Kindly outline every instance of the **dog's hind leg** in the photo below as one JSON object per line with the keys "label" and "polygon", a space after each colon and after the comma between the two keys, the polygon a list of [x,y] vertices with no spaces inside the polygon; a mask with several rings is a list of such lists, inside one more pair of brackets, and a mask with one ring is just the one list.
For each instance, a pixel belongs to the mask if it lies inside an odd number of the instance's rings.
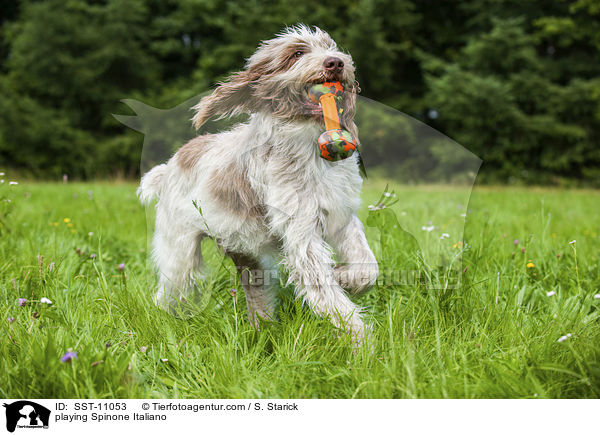
{"label": "dog's hind leg", "polygon": [[240,280],[244,290],[247,304],[249,320],[252,326],[256,329],[260,329],[259,318],[270,321],[275,319],[276,312],[278,304],[277,291],[275,284],[275,269],[266,256],[259,261],[252,257],[244,254],[232,253],[228,253],[234,262],[240,274]]}
{"label": "dog's hind leg", "polygon": [[196,280],[202,277],[204,267],[201,252],[201,241],[204,234],[197,232],[187,233],[180,233],[164,228],[157,227],[154,238],[153,256],[159,275],[159,283],[158,290],[154,297],[155,304],[163,309],[174,312],[181,302],[185,302],[186,298],[196,286]]}

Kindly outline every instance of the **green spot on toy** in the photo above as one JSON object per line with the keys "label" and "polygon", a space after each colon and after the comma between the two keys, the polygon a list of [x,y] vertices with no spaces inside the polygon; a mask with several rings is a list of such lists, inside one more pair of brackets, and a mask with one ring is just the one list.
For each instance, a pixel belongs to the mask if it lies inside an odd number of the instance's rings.
{"label": "green spot on toy", "polygon": [[338,112],[341,114],[343,109],[337,109],[336,99],[340,99],[344,90],[343,85],[339,82],[325,82],[325,83],[314,85],[309,89],[309,95],[312,101],[321,105],[323,113],[326,131],[319,136],[318,141],[321,157],[329,161],[336,161],[344,159],[352,155],[357,147],[357,143],[349,131],[340,128]]}

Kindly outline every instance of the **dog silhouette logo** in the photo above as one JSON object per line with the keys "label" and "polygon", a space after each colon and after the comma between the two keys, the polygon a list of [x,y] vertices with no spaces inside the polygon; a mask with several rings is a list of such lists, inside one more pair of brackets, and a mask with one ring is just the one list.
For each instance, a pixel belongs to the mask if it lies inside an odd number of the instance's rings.
{"label": "dog silhouette logo", "polygon": [[47,429],[49,425],[49,420],[51,411],[43,406],[31,401],[21,400],[23,401],[17,401],[10,404],[2,404],[6,409],[6,427],[9,432],[14,432],[16,428],[43,428]]}

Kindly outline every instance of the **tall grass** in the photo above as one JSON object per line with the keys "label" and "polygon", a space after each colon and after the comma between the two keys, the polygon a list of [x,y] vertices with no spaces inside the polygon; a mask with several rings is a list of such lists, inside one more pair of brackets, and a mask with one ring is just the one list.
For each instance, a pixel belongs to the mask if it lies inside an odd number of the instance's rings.
{"label": "tall grass", "polygon": [[[248,323],[243,290],[231,275],[229,259],[222,268],[209,240],[203,247],[211,271],[202,303],[191,303],[188,316],[175,317],[156,309],[150,300],[157,280],[147,260],[146,215],[136,199],[134,184],[22,184],[10,186],[3,184],[0,196],[6,207],[0,209],[0,297],[1,301],[0,395],[4,397],[80,397],[271,398],[275,397],[330,398],[555,398],[600,396],[600,360],[599,289],[599,193],[595,191],[571,191],[540,189],[476,188],[467,207],[461,208],[464,192],[454,188],[392,186],[399,201],[392,208],[396,220],[379,220],[389,227],[367,227],[368,236],[383,270],[432,271],[427,252],[442,252],[455,259],[463,274],[460,288],[430,288],[420,280],[402,283],[384,281],[357,302],[367,307],[367,317],[373,325],[372,347],[355,353],[350,342],[338,334],[328,321],[317,317],[293,298],[291,288],[283,288],[279,321],[254,332]],[[386,183],[373,179],[365,185],[361,218],[366,222],[384,209],[368,213],[367,206],[378,199]],[[71,362],[61,362],[61,357],[70,350],[78,354]],[[17,305],[20,297],[28,300],[24,306]],[[44,296],[53,304],[39,303]]]}

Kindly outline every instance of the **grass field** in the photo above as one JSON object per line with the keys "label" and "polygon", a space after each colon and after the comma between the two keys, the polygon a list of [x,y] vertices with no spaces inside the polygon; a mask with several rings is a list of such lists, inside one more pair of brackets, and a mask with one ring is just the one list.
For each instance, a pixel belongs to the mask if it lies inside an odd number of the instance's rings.
{"label": "grass field", "polygon": [[[383,270],[417,270],[429,274],[434,266],[427,262],[438,254],[453,260],[452,268],[464,271],[460,288],[431,289],[423,281],[390,284],[384,280],[374,290],[356,301],[367,307],[367,317],[373,325],[372,350],[364,349],[354,354],[350,342],[340,338],[328,321],[318,318],[291,297],[291,289],[283,288],[279,323],[265,325],[259,334],[248,325],[243,290],[231,279],[230,262],[221,267],[210,242],[202,246],[212,268],[203,302],[191,305],[189,318],[176,318],[155,308],[151,301],[156,279],[147,260],[146,214],[135,198],[135,184],[115,183],[75,184],[0,184],[0,296],[1,304],[0,395],[6,398],[123,398],[130,397],[167,398],[556,398],[600,397],[600,299],[593,297],[600,292],[600,192],[476,187],[467,209],[462,204],[464,188],[394,186],[399,202],[391,207],[403,231],[392,220],[378,219],[390,228],[366,228]],[[386,183],[370,180],[365,186],[361,218],[367,222],[367,206],[377,200]],[[78,355],[68,363],[60,360],[70,350]],[[371,222],[384,214],[386,210],[371,211]],[[28,300],[20,307],[19,297]],[[53,304],[40,303],[47,297]]]}

